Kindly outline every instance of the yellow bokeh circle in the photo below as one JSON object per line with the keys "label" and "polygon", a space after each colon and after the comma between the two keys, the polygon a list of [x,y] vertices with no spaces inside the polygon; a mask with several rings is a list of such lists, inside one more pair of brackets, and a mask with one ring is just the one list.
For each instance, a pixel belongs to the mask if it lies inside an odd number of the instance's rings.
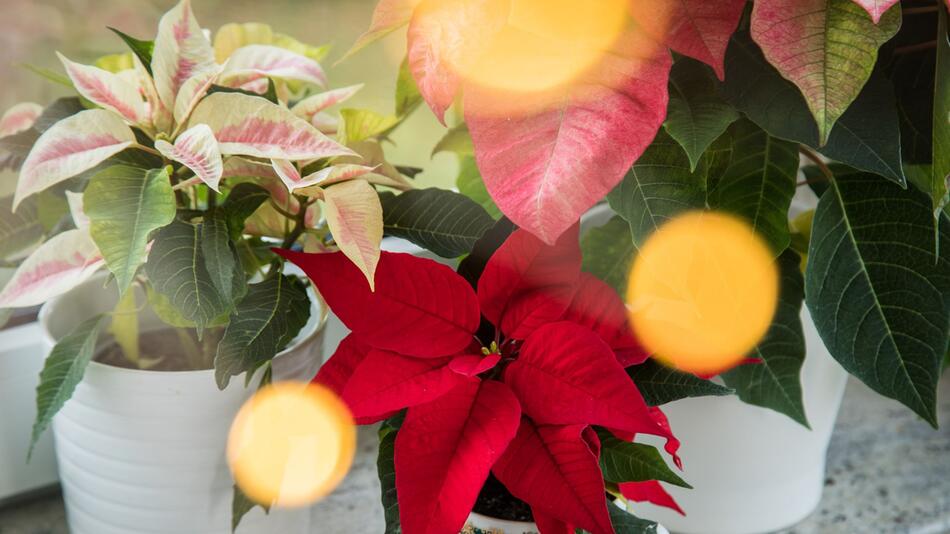
{"label": "yellow bokeh circle", "polygon": [[527,93],[546,90],[566,84],[599,61],[621,35],[629,21],[628,12],[628,0],[599,0],[584,3],[580,8],[575,0],[513,0],[507,3],[491,4],[487,3],[480,9],[499,9],[505,13],[486,15],[486,19],[502,19],[508,21],[487,43],[474,36],[461,46],[467,49],[446,57],[457,74],[472,83],[496,89]]}
{"label": "yellow bokeh circle", "polygon": [[294,382],[280,382],[262,388],[244,404],[234,420],[228,437],[227,458],[236,483],[251,500],[268,506],[291,507],[304,506],[314,502],[332,491],[341,482],[351,466],[356,447],[356,433],[353,418],[344,403],[332,392],[323,386]]}
{"label": "yellow bokeh circle", "polygon": [[660,362],[687,372],[703,375],[717,374],[740,363],[767,332],[776,308],[779,289],[777,270],[770,249],[745,222],[728,215],[712,212],[689,212],[671,220],[659,228],[642,247],[632,267],[627,294],[629,315],[633,329],[642,343]]}

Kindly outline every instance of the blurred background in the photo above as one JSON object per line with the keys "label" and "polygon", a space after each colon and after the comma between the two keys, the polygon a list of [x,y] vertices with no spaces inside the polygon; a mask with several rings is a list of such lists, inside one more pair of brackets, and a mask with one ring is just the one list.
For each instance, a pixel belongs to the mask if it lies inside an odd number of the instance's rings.
{"label": "blurred background", "polygon": [[[159,19],[178,0],[0,0],[7,23],[0,35],[0,80],[4,81],[0,99],[0,113],[19,101],[31,101],[44,105],[57,97],[69,94],[69,89],[47,80],[22,66],[26,64],[64,72],[53,51],[60,51],[74,61],[89,64],[102,55],[127,51],[126,47],[107,27],[114,27],[136,38],[154,39]],[[229,22],[259,22],[271,25],[273,29],[311,45],[332,44],[331,53],[323,63],[332,88],[365,82],[364,89],[343,106],[367,108],[380,113],[392,114],[394,105],[394,91],[398,67],[405,53],[405,29],[401,30],[366,48],[340,65],[334,65],[368,26],[377,0],[191,0],[196,16],[203,27],[212,31]],[[430,158],[433,148],[445,131],[426,107],[422,105],[408,121],[397,130],[386,150],[388,159],[395,164],[417,166],[426,170],[415,178],[418,186],[453,187],[457,165],[455,156],[446,152]],[[16,179],[11,174],[3,174],[2,180]]]}

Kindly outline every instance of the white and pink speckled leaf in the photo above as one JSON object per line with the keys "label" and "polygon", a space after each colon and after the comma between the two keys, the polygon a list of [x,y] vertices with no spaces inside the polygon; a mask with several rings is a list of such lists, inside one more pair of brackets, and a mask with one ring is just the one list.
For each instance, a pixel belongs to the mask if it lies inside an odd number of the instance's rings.
{"label": "white and pink speckled leaf", "polygon": [[508,12],[507,8],[501,8],[502,0],[424,0],[413,13],[408,31],[407,56],[409,68],[417,84],[420,93],[439,120],[444,123],[444,113],[453,102],[461,82],[455,71],[455,66],[463,64],[465,60],[478,54],[478,44],[488,42],[493,35],[503,27],[507,20],[500,18],[499,14]]}
{"label": "white and pink speckled leaf", "polygon": [[176,138],[174,145],[163,140],[156,140],[155,146],[165,157],[181,163],[193,171],[198,178],[212,189],[218,192],[218,186],[223,174],[223,163],[217,142],[210,128],[204,124],[198,124],[185,131]]}
{"label": "white and pink speckled leaf", "polygon": [[331,135],[335,135],[339,132],[340,122],[338,116],[332,115],[326,112],[321,112],[314,115],[310,120],[311,124],[324,134]]}
{"label": "white and pink speckled leaf", "polygon": [[273,159],[271,161],[274,171],[289,191],[292,191],[300,186],[301,179],[301,175],[295,164],[291,161],[280,159]]}
{"label": "white and pink speckled leaf", "polygon": [[331,90],[313,95],[302,100],[292,107],[291,111],[298,116],[308,120],[313,121],[314,116],[322,112],[330,107],[343,102],[350,98],[363,88],[364,84],[359,84]]}
{"label": "white and pink speckled leaf", "polygon": [[322,67],[314,60],[286,49],[274,46],[257,44],[246,46],[238,49],[230,56],[227,66],[221,76],[222,84],[232,87],[240,87],[268,77],[284,80],[298,81],[307,84],[319,86],[325,86],[327,79]]}
{"label": "white and pink speckled leaf", "polygon": [[[373,174],[376,168],[357,164],[341,164],[327,167],[303,177],[295,184],[295,189],[316,186],[323,187],[357,178],[365,178]],[[387,183],[381,185],[391,185],[392,180],[380,175],[375,175],[387,181]]]}
{"label": "white and pink speckled leaf", "polygon": [[633,163],[653,140],[666,115],[667,87],[672,58],[666,48],[638,33],[630,32],[623,37],[595,68],[569,86],[546,94],[530,94],[518,97],[469,86],[465,90],[464,111],[485,185],[501,211],[518,225],[550,244],[620,182]]}
{"label": "white and pink speckled leaf", "polygon": [[84,229],[88,229],[90,224],[90,219],[85,213],[83,203],[83,193],[70,191],[65,191],[65,194],[70,214],[76,228],[83,230]]}
{"label": "white and pink speckled leaf", "polygon": [[380,0],[374,11],[370,26],[357,40],[340,61],[344,60],[357,52],[369,44],[408,24],[415,8],[422,0]]}
{"label": "white and pink speckled leaf", "polygon": [[380,244],[383,232],[382,208],[376,190],[364,180],[353,180],[333,186],[324,190],[325,217],[334,240],[343,252],[364,274],[373,290],[375,271],[380,255]]}
{"label": "white and pink speckled leaf", "polygon": [[131,124],[142,124],[147,122],[147,116],[144,102],[138,88],[119,75],[94,66],[83,65],[72,61],[61,54],[57,54],[76,90],[84,97],[95,104],[105,109],[110,110],[118,114]]}
{"label": "white and pink speckled leaf", "polygon": [[820,146],[826,143],[833,127],[861,91],[875,66],[879,47],[896,35],[901,23],[901,13],[899,5],[889,9],[876,25],[865,10],[852,0],[757,0],[754,4],[751,20],[751,33],[754,40],[761,48],[767,60],[787,79],[794,83],[801,91],[818,125]]}
{"label": "white and pink speckled leaf", "polygon": [[135,142],[134,134],[117,113],[102,109],[93,109],[79,112],[56,123],[40,136],[22,165],[15,195],[14,208],[25,198],[91,168],[131,145]]}
{"label": "white and pink speckled leaf", "polygon": [[13,106],[3,113],[0,117],[0,137],[6,137],[21,132],[30,128],[42,113],[43,107],[38,104],[30,102],[23,102]]}
{"label": "white and pink speckled leaf", "polygon": [[900,0],[852,0],[865,9],[872,18],[875,24],[879,22],[884,13]]}
{"label": "white and pink speckled leaf", "polygon": [[176,98],[174,110],[174,119],[177,124],[184,124],[190,114],[201,99],[205,96],[211,85],[215,83],[223,70],[224,66],[222,65],[200,71],[185,82],[180,88]]}
{"label": "white and pink speckled leaf", "polygon": [[151,66],[157,92],[166,109],[173,110],[180,87],[190,78],[201,72],[214,69],[216,65],[213,48],[195,18],[189,0],[182,0],[161,18],[152,56]]}
{"label": "white and pink speckled leaf", "polygon": [[66,231],[53,237],[38,248],[20,265],[9,282],[0,294],[0,308],[11,308],[28,307],[38,305],[75,287],[87,279],[104,265],[104,261],[87,230],[74,229]]}
{"label": "white and pink speckled leaf", "polygon": [[150,123],[156,131],[160,132],[171,133],[173,119],[171,111],[163,104],[159,96],[153,79],[137,55],[133,54],[134,73],[136,73],[139,87],[146,100],[145,108]]}
{"label": "white and pink speckled leaf", "polygon": [[353,152],[327,137],[305,120],[295,115],[289,110],[263,98],[237,93],[220,92],[209,95],[200,102],[191,115],[189,125],[208,124],[219,143],[221,153],[228,155],[244,155],[268,159],[309,160],[342,155],[352,155]]}

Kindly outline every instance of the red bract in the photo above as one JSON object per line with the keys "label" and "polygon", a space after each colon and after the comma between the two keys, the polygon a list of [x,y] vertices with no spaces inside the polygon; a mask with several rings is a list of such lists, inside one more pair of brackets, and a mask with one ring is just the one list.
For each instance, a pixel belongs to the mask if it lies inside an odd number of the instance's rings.
{"label": "red bract", "polygon": [[[277,251],[305,270],[338,317],[353,331],[314,379],[340,394],[360,423],[375,422],[407,407],[406,418],[397,435],[394,457],[401,523],[405,534],[442,534],[459,532],[490,471],[516,496],[530,504],[543,534],[557,534],[581,527],[595,534],[612,533],[599,463],[600,443],[591,425],[603,426],[629,438],[641,432],[667,437],[667,450],[674,455],[678,444],[659,409],[648,408],[623,366],[641,362],[646,355],[627,327],[623,302],[608,286],[581,271],[577,226],[549,247],[524,229],[515,231],[488,262],[479,281],[477,295],[460,275],[433,261],[402,254],[382,253],[376,275],[376,291],[372,292],[359,270],[340,253],[312,254]],[[481,315],[495,326],[495,338],[476,344]]]}

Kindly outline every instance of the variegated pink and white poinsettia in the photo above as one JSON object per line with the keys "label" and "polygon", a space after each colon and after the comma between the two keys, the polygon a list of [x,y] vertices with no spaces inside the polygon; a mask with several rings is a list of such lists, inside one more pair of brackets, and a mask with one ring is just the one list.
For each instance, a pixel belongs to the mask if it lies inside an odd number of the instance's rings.
{"label": "variegated pink and white poinsettia", "polygon": [[[85,179],[115,164],[136,166],[144,157],[167,169],[170,188],[146,183],[145,172],[139,186],[183,208],[193,208],[209,197],[226,196],[235,185],[249,181],[270,195],[247,219],[244,230],[257,237],[283,240],[293,228],[298,211],[306,211],[294,238],[327,249],[338,247],[359,266],[372,286],[382,232],[382,210],[374,184],[407,190],[408,181],[359,143],[351,147],[333,138],[340,123],[330,109],[354,96],[363,85],[327,89],[328,77],[317,59],[326,52],[272,31],[264,24],[228,24],[211,39],[196,19],[188,0],[183,0],[162,17],[151,49],[127,54],[120,70],[103,61],[89,66],[57,54],[76,93],[92,106],[67,116],[40,132],[22,163],[12,202],[14,212],[38,195],[65,188],[75,229],[47,240],[24,261],[0,295],[0,308],[38,305],[80,283],[104,266],[126,280],[147,260],[144,237],[136,236],[131,253],[105,241],[116,238],[100,209],[93,211],[92,224],[83,212]],[[29,130],[44,109],[37,104],[26,103],[12,107],[0,120],[0,138]],[[162,216],[148,229],[156,230],[172,220]]]}

